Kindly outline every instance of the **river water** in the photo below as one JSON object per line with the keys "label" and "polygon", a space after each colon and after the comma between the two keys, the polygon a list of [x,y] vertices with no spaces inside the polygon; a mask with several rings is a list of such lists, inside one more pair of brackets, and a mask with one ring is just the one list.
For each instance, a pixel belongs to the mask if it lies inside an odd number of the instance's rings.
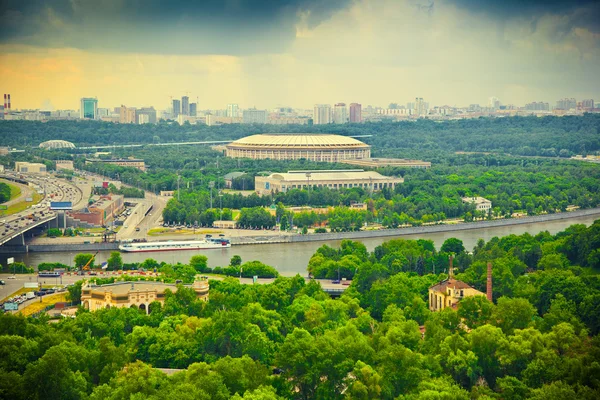
{"label": "river water", "polygon": [[[208,258],[209,266],[226,266],[233,255],[240,255],[243,261],[257,260],[274,267],[284,276],[292,276],[298,273],[305,276],[309,259],[313,255],[317,248],[325,244],[338,247],[341,241],[326,241],[322,242],[310,242],[260,245],[240,245],[225,249],[194,251],[139,253],[121,253],[124,263],[141,262],[148,258],[152,258],[160,262],[174,263],[178,262],[187,263],[193,254],[205,254]],[[533,235],[546,230],[553,234],[562,231],[572,224],[580,224],[591,225],[598,216],[586,216],[575,218],[544,222],[448,232],[398,236],[405,239],[426,239],[433,240],[438,250],[445,240],[454,236],[462,240],[466,249],[471,250],[480,238],[487,241],[496,236],[500,237],[512,234],[520,235],[527,232]],[[19,254],[14,256],[15,260],[24,262],[28,265],[37,265],[43,262],[59,262],[69,265],[73,265],[73,259],[76,253],[62,252],[52,252],[50,253],[39,253]],[[370,251],[385,241],[393,239],[393,237],[359,239]],[[99,252],[96,261],[96,265],[108,259],[110,252]]]}

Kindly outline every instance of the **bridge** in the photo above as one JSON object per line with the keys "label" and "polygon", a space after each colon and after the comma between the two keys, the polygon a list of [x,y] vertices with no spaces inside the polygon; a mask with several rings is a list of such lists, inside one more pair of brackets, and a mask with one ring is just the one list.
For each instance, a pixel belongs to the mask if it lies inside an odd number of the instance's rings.
{"label": "bridge", "polygon": [[[17,225],[7,230],[3,231],[0,237],[0,246],[12,241],[15,245],[25,245],[25,235],[28,231],[32,230],[57,218],[57,214],[51,214],[47,216],[41,217],[36,221],[32,221],[28,224],[23,226]],[[19,243],[15,243],[15,239],[19,239],[20,237]]]}

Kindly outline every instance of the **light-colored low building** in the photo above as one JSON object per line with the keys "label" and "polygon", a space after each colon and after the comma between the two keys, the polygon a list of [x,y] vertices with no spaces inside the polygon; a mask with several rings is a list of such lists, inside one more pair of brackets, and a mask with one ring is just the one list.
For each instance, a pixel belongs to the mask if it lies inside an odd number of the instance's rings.
{"label": "light-colored low building", "polygon": [[364,167],[376,168],[392,166],[393,167],[418,168],[427,169],[431,167],[431,162],[429,162],[418,160],[402,159],[380,158],[363,158],[365,159],[344,160],[343,163],[348,164]]}
{"label": "light-colored low building", "polygon": [[46,165],[41,163],[18,162],[16,162],[15,165],[15,171],[21,173],[39,173],[44,174],[47,172]]}
{"label": "light-colored low building", "polygon": [[[164,304],[167,289],[174,293],[179,289],[175,284],[168,284],[160,282],[139,282],[121,282],[98,286],[86,284],[82,289],[81,301],[84,308],[93,311],[117,307],[118,308],[137,308],[149,313],[151,304],[156,301]],[[190,287],[196,292],[197,298],[207,301],[209,294],[209,284],[207,279],[196,280]]]}
{"label": "light-colored low building", "polygon": [[174,191],[160,191],[160,196],[167,197],[173,197]]}
{"label": "light-colored low building", "polygon": [[286,173],[274,173],[268,176],[259,176],[255,177],[255,191],[261,195],[267,195],[272,193],[283,192],[293,189],[321,188],[326,187],[333,190],[358,187],[367,190],[377,191],[386,188],[393,190],[396,185],[404,182],[403,178],[391,177],[384,176],[375,171],[353,170],[316,170],[312,171],[290,171]]}
{"label": "light-colored low building", "polygon": [[452,278],[450,278],[429,288],[429,309],[432,311],[440,311],[447,307],[454,308],[458,306],[459,301],[466,297],[480,295],[485,296],[486,294],[475,289],[466,283]]}
{"label": "light-colored low building", "polygon": [[66,169],[67,170],[74,170],[74,165],[72,160],[56,160],[56,170]]}
{"label": "light-colored low building", "polygon": [[226,229],[235,229],[237,226],[237,221],[223,220],[215,220],[217,221],[213,221],[213,228]]}
{"label": "light-colored low building", "polygon": [[482,197],[463,197],[462,200],[463,203],[471,203],[475,205],[477,211],[489,212],[489,211],[492,207],[492,202]]}
{"label": "light-colored low building", "polygon": [[85,163],[88,164],[101,163],[121,166],[126,167],[131,167],[136,168],[142,171],[146,171],[145,161],[141,159],[127,158],[129,159],[86,159]]}

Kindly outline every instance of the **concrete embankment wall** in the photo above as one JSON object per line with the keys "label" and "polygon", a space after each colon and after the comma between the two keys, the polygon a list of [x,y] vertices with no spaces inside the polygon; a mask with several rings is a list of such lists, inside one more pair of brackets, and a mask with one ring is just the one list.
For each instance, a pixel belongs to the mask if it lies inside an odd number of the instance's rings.
{"label": "concrete embankment wall", "polygon": [[37,245],[15,246],[4,246],[0,247],[0,254],[15,254],[31,252],[80,252],[103,251],[107,251],[118,250],[118,243],[91,243],[87,244],[45,244]]}
{"label": "concrete embankment wall", "polygon": [[394,229],[387,229],[368,231],[342,232],[302,235],[289,235],[254,237],[236,237],[231,239],[232,244],[246,245],[255,244],[288,243],[300,242],[321,241],[383,237],[392,237],[408,235],[466,230],[534,223],[540,223],[557,220],[574,218],[592,215],[598,215],[600,219],[600,208],[594,208],[569,212],[526,217],[473,222],[448,225],[435,225]]}

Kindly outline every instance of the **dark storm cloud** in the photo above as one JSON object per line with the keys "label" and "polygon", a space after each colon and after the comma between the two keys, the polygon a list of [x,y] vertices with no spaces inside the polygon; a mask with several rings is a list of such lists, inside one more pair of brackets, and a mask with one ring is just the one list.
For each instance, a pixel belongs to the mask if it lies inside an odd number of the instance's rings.
{"label": "dark storm cloud", "polygon": [[282,52],[295,36],[295,25],[302,14],[308,27],[314,27],[328,19],[337,11],[350,5],[352,0],[186,0],[53,0],[1,0],[0,5],[0,43],[12,43],[54,47],[68,46],[82,49],[181,54],[251,54],[257,52]]}
{"label": "dark storm cloud", "polygon": [[461,8],[474,13],[480,13],[500,22],[505,22],[514,18],[523,18],[530,19],[534,28],[536,22],[540,17],[548,15],[556,15],[565,16],[569,19],[569,23],[565,24],[563,29],[572,29],[577,27],[584,28],[596,33],[600,32],[600,2],[597,0],[565,0],[450,0],[450,2]]}

